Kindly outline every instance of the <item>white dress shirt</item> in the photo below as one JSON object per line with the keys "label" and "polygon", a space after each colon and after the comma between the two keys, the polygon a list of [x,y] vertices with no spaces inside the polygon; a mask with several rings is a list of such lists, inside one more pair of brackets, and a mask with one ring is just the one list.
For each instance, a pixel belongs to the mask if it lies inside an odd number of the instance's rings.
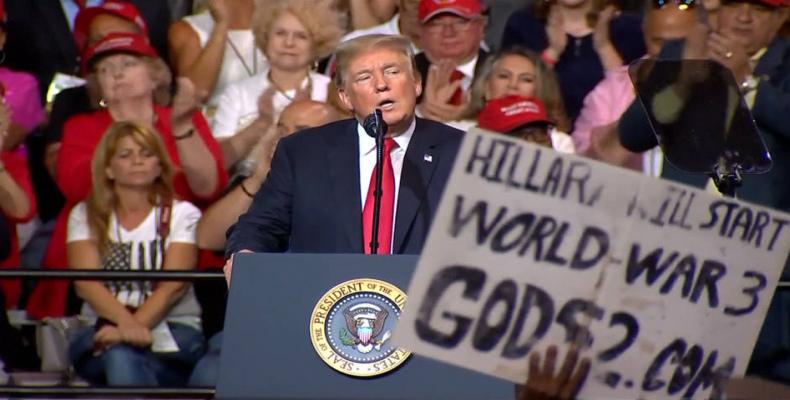
{"label": "white dress shirt", "polygon": [[[376,146],[375,139],[369,136],[360,123],[357,128],[359,138],[360,188],[360,192],[362,209],[364,209],[372,174],[374,172],[376,163]],[[411,124],[407,130],[401,134],[393,138],[398,145],[390,154],[395,182],[395,189],[392,231],[392,242],[390,247],[394,252],[394,234],[401,173],[404,159],[410,140],[415,130],[416,123],[416,119],[413,119]]]}
{"label": "white dress shirt", "polygon": [[461,72],[464,76],[461,80],[461,87],[465,94],[469,91],[473,82],[474,78],[475,70],[478,60],[479,56],[476,54],[473,58],[465,63],[458,66],[457,70]]}

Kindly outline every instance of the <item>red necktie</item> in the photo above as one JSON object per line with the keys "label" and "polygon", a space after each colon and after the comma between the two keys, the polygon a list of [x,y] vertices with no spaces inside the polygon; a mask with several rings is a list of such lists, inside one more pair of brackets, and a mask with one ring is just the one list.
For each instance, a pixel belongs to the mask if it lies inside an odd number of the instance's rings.
{"label": "red necktie", "polygon": [[[453,94],[448,103],[452,105],[460,105],[462,102],[463,94],[463,90],[461,86],[460,85],[456,91]],[[464,74],[460,71],[456,69],[452,72],[450,80],[451,83],[459,80],[463,78]]]}
{"label": "red necktie", "polygon": [[[393,149],[397,148],[397,143],[391,138],[386,138],[384,142],[383,161],[381,206],[379,215],[378,244],[377,254],[391,254],[391,247],[393,220],[395,193],[395,179],[390,154]],[[363,245],[365,254],[371,254],[370,244],[372,235],[374,200],[374,191],[376,184],[376,176],[374,167],[371,177],[367,195],[363,211]]]}

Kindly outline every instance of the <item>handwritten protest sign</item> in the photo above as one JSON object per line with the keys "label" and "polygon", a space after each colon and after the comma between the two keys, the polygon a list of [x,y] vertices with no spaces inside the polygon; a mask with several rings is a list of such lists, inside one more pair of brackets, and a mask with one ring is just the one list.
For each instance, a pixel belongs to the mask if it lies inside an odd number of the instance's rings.
{"label": "handwritten protest sign", "polygon": [[527,372],[527,355],[532,351],[544,352],[551,343],[567,349],[573,341],[594,364],[581,394],[582,398],[703,398],[709,396],[717,378],[743,374],[775,286],[790,249],[790,215],[722,197],[699,190],[506,138],[474,130],[467,134],[408,292],[410,297],[393,339],[396,344],[419,354],[517,382],[524,382]]}

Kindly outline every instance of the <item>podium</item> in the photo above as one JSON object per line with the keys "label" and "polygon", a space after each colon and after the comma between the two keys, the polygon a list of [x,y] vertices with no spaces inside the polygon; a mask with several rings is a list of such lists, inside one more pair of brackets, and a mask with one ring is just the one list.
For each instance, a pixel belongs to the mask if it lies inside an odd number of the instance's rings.
{"label": "podium", "polygon": [[[330,254],[238,254],[234,260],[233,278],[228,303],[216,398],[221,399],[467,399],[515,399],[513,383],[490,377],[413,354],[397,368],[382,375],[367,377],[349,376],[334,369],[322,359],[311,337],[318,303],[335,287],[342,283],[363,278],[386,282],[405,291],[416,265],[417,256],[377,256]],[[382,332],[394,327],[398,320],[390,315]],[[372,344],[386,342],[385,336]],[[341,319],[341,310],[336,310],[337,319]],[[338,325],[346,327],[345,319]]]}

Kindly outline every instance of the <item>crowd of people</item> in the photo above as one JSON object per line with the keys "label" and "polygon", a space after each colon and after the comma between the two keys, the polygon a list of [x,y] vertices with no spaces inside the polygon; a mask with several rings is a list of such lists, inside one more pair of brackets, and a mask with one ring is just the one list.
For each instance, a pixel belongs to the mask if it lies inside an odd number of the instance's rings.
{"label": "crowd of people", "polygon": [[[382,108],[391,131],[386,159],[392,159],[395,197],[406,203],[414,191],[409,148],[432,148],[436,157],[424,193],[427,204],[409,211],[418,217],[405,235],[397,227],[409,210],[401,203],[396,218],[382,223],[387,253],[419,253],[463,131],[478,127],[655,176],[704,187],[708,180],[684,173],[665,161],[630,82],[628,65],[641,58],[710,59],[732,71],[774,161],[773,169],[743,186],[742,198],[787,212],[790,208],[790,127],[783,118],[790,113],[790,41],[782,34],[790,15],[789,0],[651,0],[626,10],[600,0],[520,0],[507,21],[491,21],[501,3],[473,0],[198,0],[196,13],[171,1],[77,0],[43,1],[5,0],[0,11],[0,174],[0,268],[152,270],[230,268],[233,254],[244,251],[363,252],[375,146],[356,123],[375,108]],[[225,303],[223,290],[197,297],[193,286],[182,282],[87,282],[2,280],[0,294],[6,309],[23,309],[33,320],[80,313],[98,322],[76,335],[69,354],[77,373],[92,383],[114,385],[214,385],[222,326],[200,310]],[[790,293],[777,292],[753,356],[751,372],[790,383]],[[321,202],[350,195],[348,201],[329,211]],[[348,219],[364,222],[346,230]],[[501,35],[492,41],[490,31],[496,27]]]}

